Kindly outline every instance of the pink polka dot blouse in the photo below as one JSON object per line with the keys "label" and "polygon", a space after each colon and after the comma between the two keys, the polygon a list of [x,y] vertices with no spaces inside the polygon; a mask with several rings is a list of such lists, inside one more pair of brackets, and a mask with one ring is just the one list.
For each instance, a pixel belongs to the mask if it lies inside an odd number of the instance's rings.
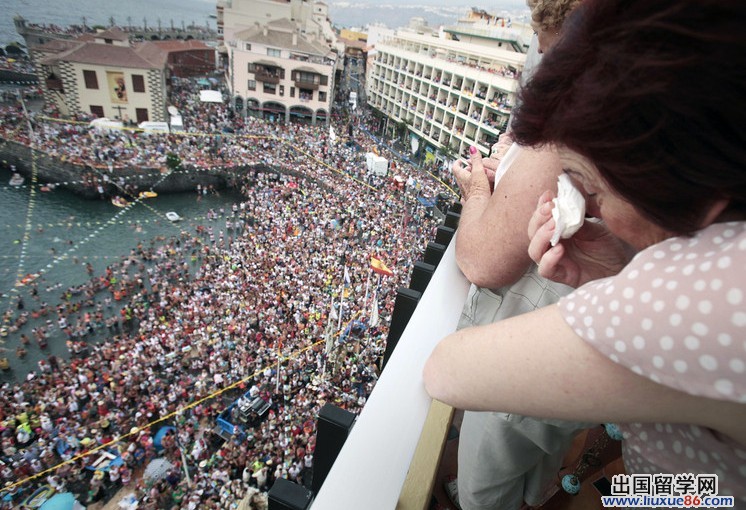
{"label": "pink polka dot blouse", "polygon": [[[690,394],[746,404],[746,221],[712,225],[690,238],[678,237],[664,241],[640,252],[620,274],[585,285],[560,301],[559,306],[565,320],[579,336],[610,359],[653,381]],[[705,428],[692,425],[648,423],[623,425],[625,465],[628,473],[670,473],[719,474],[719,493],[746,500],[746,446]]]}

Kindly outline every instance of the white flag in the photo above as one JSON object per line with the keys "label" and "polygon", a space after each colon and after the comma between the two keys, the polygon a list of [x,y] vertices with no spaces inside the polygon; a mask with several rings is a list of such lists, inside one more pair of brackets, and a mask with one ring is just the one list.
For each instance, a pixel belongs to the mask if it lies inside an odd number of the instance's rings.
{"label": "white flag", "polygon": [[351,280],[349,272],[347,266],[344,266],[344,270],[343,274],[344,280],[344,284],[345,288],[350,287],[351,283]]}
{"label": "white flag", "polygon": [[373,296],[372,302],[370,319],[369,323],[370,327],[375,327],[378,325],[379,321],[378,305],[377,298],[377,290]]}

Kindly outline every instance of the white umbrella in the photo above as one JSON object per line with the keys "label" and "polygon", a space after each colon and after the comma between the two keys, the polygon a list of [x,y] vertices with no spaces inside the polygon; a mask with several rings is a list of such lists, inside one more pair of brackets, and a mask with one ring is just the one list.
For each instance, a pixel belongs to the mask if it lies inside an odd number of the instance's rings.
{"label": "white umbrella", "polygon": [[149,463],[145,469],[143,476],[144,479],[157,480],[164,478],[169,470],[173,469],[174,465],[164,458],[156,458]]}

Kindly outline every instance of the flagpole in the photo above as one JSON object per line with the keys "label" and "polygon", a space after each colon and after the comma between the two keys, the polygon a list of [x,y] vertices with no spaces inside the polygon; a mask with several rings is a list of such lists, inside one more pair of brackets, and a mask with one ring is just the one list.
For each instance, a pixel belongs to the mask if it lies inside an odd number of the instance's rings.
{"label": "flagpole", "polygon": [[343,278],[341,286],[340,297],[340,304],[338,317],[337,332],[341,329],[342,318],[343,312],[344,296],[345,284],[345,277],[344,277],[347,273],[347,269],[346,264],[343,269]]}
{"label": "flagpole", "polygon": [[276,392],[279,396],[280,380],[280,369],[281,353],[281,349],[282,343],[281,339],[278,339],[277,363],[277,375]]}
{"label": "flagpole", "polygon": [[363,303],[363,310],[367,306],[369,293],[370,275],[370,271],[369,269],[366,280],[365,294]]}

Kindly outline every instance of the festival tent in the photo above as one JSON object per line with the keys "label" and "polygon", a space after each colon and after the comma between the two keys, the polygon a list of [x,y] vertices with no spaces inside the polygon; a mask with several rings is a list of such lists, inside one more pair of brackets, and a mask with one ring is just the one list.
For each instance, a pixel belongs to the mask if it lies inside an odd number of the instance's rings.
{"label": "festival tent", "polygon": [[64,493],[59,493],[54,495],[39,507],[39,510],[85,510],[85,507],[78,502],[73,494],[69,492]]}
{"label": "festival tent", "polygon": [[143,478],[146,480],[159,480],[165,477],[170,470],[174,468],[174,465],[164,458],[155,458],[148,464],[143,473]]}
{"label": "festival tent", "polygon": [[120,121],[115,121],[104,117],[102,118],[98,118],[93,120],[89,123],[89,127],[94,128],[101,131],[105,130],[122,129],[124,124]]}
{"label": "festival tent", "polygon": [[220,91],[210,90],[200,90],[200,101],[204,102],[223,103],[222,95]]}
{"label": "festival tent", "polygon": [[162,441],[164,436],[170,431],[176,432],[175,427],[171,426],[162,426],[156,433],[153,438],[153,443],[157,451],[159,451],[163,449]]}

